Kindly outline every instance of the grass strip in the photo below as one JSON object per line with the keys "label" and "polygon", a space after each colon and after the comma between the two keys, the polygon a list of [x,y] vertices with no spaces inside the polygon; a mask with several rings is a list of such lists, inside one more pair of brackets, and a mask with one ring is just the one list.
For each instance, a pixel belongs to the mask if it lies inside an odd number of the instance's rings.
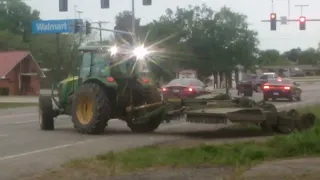
{"label": "grass strip", "polygon": [[[116,174],[120,172],[129,172],[148,168],[167,167],[195,166],[200,165],[226,165],[230,166],[251,165],[262,161],[274,159],[319,155],[320,153],[320,124],[318,120],[316,126],[310,130],[302,132],[297,132],[284,136],[276,136],[264,142],[257,142],[253,141],[247,142],[241,142],[229,144],[215,145],[203,145],[187,148],[167,147],[157,146],[157,145],[126,150],[121,152],[109,152],[87,159],[79,159],[68,162],[64,167],[75,169],[90,169],[91,171],[100,172],[110,171],[109,174]],[[301,112],[310,112],[315,113],[319,120],[320,114],[320,105],[308,107],[300,109]]]}

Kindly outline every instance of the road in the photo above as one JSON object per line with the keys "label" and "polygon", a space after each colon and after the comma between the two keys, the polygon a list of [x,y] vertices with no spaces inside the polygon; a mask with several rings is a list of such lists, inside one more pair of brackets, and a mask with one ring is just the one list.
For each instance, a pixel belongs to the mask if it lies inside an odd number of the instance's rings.
{"label": "road", "polygon": [[[73,128],[69,117],[61,117],[56,120],[56,130],[51,132],[46,132],[40,131],[35,107],[28,107],[26,108],[20,108],[4,110],[0,111],[1,116],[0,125],[0,180],[20,179],[29,175],[40,172],[47,169],[56,167],[68,160],[81,157],[89,157],[96,154],[109,151],[113,151],[140,146],[183,138],[187,135],[193,132],[203,130],[214,130],[227,126],[225,125],[213,125],[189,124],[182,121],[176,121],[169,124],[162,124],[156,133],[146,135],[132,134],[123,122],[115,120],[111,120],[105,134],[100,136],[94,136],[78,134]],[[303,98],[303,102],[298,102],[302,104],[313,102],[320,98],[320,84],[313,84],[305,87]],[[276,106],[290,105],[286,102],[277,102]],[[254,99],[258,100],[262,98],[261,94],[256,94]]]}

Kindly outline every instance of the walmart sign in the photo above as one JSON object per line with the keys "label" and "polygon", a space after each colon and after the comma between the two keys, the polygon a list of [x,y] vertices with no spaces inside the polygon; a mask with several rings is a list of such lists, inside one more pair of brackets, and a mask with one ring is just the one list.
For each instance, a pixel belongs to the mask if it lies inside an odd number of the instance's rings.
{"label": "walmart sign", "polygon": [[32,33],[35,34],[48,34],[65,33],[73,33],[74,31],[73,24],[76,19],[65,19],[63,20],[37,20],[32,22]]}

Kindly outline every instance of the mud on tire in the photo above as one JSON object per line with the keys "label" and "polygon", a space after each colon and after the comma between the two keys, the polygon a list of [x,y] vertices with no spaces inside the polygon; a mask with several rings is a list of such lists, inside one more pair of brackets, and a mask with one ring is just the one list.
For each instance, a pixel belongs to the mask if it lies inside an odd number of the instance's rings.
{"label": "mud on tire", "polygon": [[74,126],[78,131],[82,133],[93,134],[99,134],[103,133],[108,121],[110,118],[110,106],[108,98],[105,92],[103,87],[98,84],[94,83],[83,84],[80,88],[74,95],[72,103],[72,119]]}
{"label": "mud on tire", "polygon": [[[131,131],[138,133],[145,133],[152,132],[157,129],[162,122],[165,116],[165,112],[160,112],[158,115],[153,117],[147,121],[143,123],[135,123],[134,120],[127,120],[127,124]],[[160,102],[161,100],[161,96],[157,89],[158,88],[153,87],[146,90],[142,93],[140,93],[140,97],[137,97],[143,99],[143,101],[147,103],[151,103]],[[151,111],[153,110],[155,109],[151,109]]]}
{"label": "mud on tire", "polygon": [[38,100],[39,102],[38,108],[39,112],[39,122],[41,130],[54,130],[54,114],[53,107],[52,103],[51,96],[48,96],[40,95]]}

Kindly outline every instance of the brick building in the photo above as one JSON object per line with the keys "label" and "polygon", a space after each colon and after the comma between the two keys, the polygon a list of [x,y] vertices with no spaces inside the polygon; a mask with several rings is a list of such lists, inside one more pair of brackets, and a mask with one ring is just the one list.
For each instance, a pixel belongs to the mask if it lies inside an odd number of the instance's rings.
{"label": "brick building", "polygon": [[38,64],[33,57],[30,52],[26,51],[9,51],[7,52],[0,52],[0,95],[38,95],[40,92],[40,79],[45,76]]}

